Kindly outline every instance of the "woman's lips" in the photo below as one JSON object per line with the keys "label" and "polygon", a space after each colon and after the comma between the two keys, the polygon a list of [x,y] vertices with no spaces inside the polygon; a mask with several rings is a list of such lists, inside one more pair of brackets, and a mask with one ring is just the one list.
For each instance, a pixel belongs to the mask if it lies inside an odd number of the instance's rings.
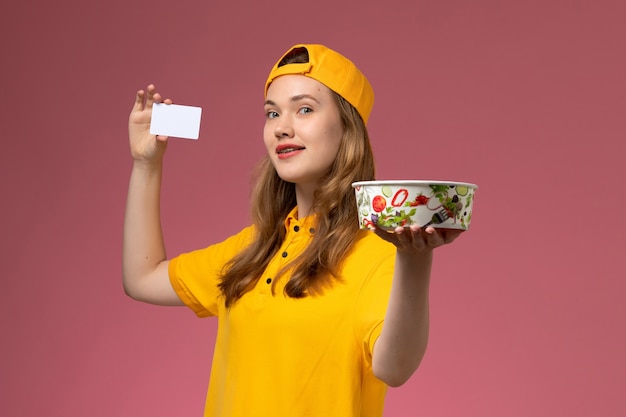
{"label": "woman's lips", "polygon": [[297,155],[305,149],[304,147],[291,144],[283,144],[276,147],[276,152],[279,158],[282,159],[288,158]]}

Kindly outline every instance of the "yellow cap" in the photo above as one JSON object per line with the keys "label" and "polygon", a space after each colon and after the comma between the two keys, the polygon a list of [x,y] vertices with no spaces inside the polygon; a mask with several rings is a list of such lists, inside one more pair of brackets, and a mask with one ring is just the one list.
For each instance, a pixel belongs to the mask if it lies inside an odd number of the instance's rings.
{"label": "yellow cap", "polygon": [[[347,100],[358,112],[366,125],[373,106],[374,96],[372,86],[364,75],[349,59],[325,46],[316,44],[299,44],[290,48],[278,61],[272,68],[265,85],[265,97],[272,81],[281,75],[304,75],[320,82]],[[294,50],[304,48],[308,52],[309,62],[305,63],[292,63],[279,66],[284,57]]]}

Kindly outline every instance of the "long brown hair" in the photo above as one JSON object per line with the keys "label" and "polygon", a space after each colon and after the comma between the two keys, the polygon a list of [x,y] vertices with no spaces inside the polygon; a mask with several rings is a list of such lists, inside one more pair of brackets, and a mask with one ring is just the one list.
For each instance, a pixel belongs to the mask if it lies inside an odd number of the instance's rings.
{"label": "long brown hair", "polygon": [[[312,212],[316,214],[316,231],[308,247],[295,259],[279,271],[272,285],[287,271],[292,270],[291,277],[285,287],[285,292],[289,297],[300,298],[312,294],[319,294],[336,279],[342,279],[338,274],[339,266],[357,239],[359,231],[356,202],[351,184],[356,181],[375,179],[375,164],[368,133],[362,119],[355,108],[339,95],[333,92],[337,102],[343,127],[343,135],[335,161],[320,182],[321,186],[315,191]],[[255,175],[257,180],[252,192],[251,216],[255,227],[255,235],[253,241],[226,265],[219,284],[220,291],[225,298],[225,305],[229,307],[255,286],[261,275],[280,247],[286,235],[284,222],[288,214],[296,205],[295,184],[284,181],[279,177],[267,155],[259,163]],[[284,63],[307,62],[309,57],[305,49],[285,58]]]}

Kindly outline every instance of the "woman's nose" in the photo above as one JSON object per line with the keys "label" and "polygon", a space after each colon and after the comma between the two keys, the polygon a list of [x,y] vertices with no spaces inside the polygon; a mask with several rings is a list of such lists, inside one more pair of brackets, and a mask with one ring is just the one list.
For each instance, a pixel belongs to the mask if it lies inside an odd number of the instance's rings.
{"label": "woman's nose", "polygon": [[291,125],[287,121],[283,119],[276,127],[275,131],[275,135],[277,138],[292,137],[293,137],[294,133],[294,131]]}

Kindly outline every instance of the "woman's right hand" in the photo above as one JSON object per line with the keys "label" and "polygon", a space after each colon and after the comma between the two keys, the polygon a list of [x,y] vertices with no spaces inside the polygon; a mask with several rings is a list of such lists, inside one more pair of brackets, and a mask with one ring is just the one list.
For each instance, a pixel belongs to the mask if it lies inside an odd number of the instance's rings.
{"label": "woman's right hand", "polygon": [[136,161],[147,162],[161,162],[167,145],[168,136],[159,136],[150,134],[150,127],[153,104],[162,102],[168,104],[173,103],[169,99],[162,101],[160,94],[156,92],[155,86],[151,84],[147,87],[146,91],[140,90],[137,92],[135,102],[129,117],[129,138],[132,158]]}

